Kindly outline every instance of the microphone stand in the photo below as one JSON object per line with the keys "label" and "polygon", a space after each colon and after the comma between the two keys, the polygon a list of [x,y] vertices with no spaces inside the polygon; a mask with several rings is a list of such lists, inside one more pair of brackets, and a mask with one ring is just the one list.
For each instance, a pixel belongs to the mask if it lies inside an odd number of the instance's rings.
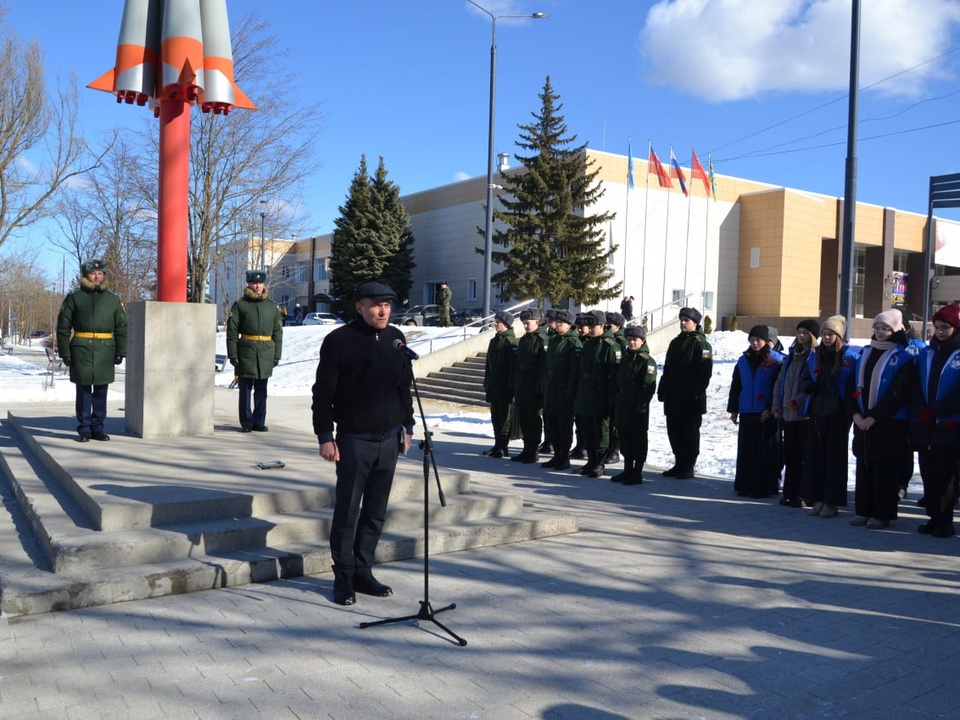
{"label": "microphone stand", "polygon": [[[411,368],[413,391],[416,398],[424,433],[424,439],[418,444],[423,452],[424,514],[423,524],[424,534],[424,553],[423,557],[424,577],[424,599],[420,601],[420,611],[415,614],[369,622],[361,622],[358,626],[362,629],[375,626],[415,620],[423,620],[432,622],[449,635],[462,647],[467,645],[467,640],[459,636],[435,618],[437,614],[457,608],[455,603],[435,610],[429,601],[429,495],[428,491],[431,465],[436,481],[438,494],[441,507],[447,507],[433,452],[432,433],[427,427],[424,411],[415,376],[412,372],[412,356],[404,351]],[[397,350],[405,350],[406,346],[400,345]]]}

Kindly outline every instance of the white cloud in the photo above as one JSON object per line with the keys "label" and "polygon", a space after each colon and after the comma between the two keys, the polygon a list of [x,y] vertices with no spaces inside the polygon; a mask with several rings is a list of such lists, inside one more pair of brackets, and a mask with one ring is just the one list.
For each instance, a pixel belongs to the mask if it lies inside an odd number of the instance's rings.
{"label": "white cloud", "polygon": [[[849,83],[851,0],[661,0],[652,7],[640,36],[640,49],[647,62],[647,76],[653,83],[675,87],[681,91],[713,101],[735,100],[770,92],[845,90]],[[960,0],[866,0],[861,6],[861,87],[924,62],[952,45],[950,37],[960,23]],[[877,88],[892,94],[916,95],[927,81],[945,73],[945,63],[929,63]]]}
{"label": "white cloud", "polygon": [[454,174],[453,182],[459,182],[470,179],[473,176],[463,171],[461,171]]}

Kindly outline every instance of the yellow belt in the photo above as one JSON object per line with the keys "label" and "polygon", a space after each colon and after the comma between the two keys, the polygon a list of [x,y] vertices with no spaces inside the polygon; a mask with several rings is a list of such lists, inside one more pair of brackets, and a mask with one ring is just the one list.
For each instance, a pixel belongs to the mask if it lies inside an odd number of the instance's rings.
{"label": "yellow belt", "polygon": [[73,337],[88,339],[110,339],[114,338],[114,333],[88,332],[75,332]]}
{"label": "yellow belt", "polygon": [[256,335],[251,335],[241,334],[240,339],[253,341],[268,342],[273,340],[272,336]]}

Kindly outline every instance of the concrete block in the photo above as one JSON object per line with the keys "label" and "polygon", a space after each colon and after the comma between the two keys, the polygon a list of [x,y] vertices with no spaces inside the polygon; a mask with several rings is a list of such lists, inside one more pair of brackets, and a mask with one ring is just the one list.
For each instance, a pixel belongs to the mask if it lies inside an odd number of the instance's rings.
{"label": "concrete block", "polygon": [[147,438],[210,435],[214,430],[215,306],[205,304],[155,302],[132,302],[128,308],[129,337],[125,384],[125,415],[127,431],[140,437]]}

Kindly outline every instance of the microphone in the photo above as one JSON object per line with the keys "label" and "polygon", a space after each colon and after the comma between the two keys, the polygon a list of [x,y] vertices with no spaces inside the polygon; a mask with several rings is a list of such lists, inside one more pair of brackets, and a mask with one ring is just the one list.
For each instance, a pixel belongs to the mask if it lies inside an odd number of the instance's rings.
{"label": "microphone", "polygon": [[401,352],[411,360],[418,360],[419,356],[416,352],[411,349],[406,345],[399,339],[395,339],[393,342],[393,347],[397,350]]}

